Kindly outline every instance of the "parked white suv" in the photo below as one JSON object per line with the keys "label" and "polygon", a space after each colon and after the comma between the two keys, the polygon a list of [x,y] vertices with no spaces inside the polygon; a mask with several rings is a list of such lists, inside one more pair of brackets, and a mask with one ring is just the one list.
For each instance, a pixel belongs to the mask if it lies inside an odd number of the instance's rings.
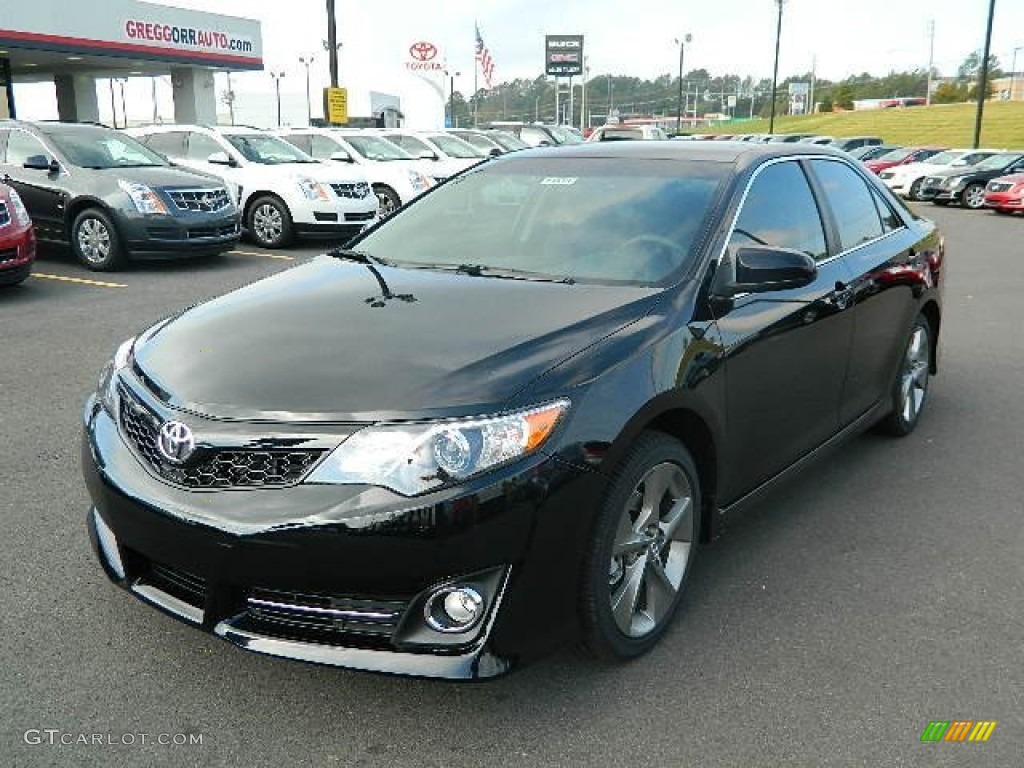
{"label": "parked white suv", "polygon": [[354,164],[365,173],[377,198],[381,217],[386,217],[432,186],[435,182],[422,170],[423,161],[415,159],[397,145],[380,136],[366,133],[353,129],[311,127],[278,129],[274,133],[313,157],[322,161]]}
{"label": "parked white suv", "polygon": [[919,193],[925,177],[944,171],[975,164],[997,153],[997,150],[975,149],[961,149],[946,150],[930,157],[923,161],[895,166],[881,172],[879,176],[882,182],[896,194],[911,200],[920,200]]}
{"label": "parked white suv", "polygon": [[292,242],[296,235],[327,236],[349,239],[377,220],[378,204],[364,173],[357,166],[321,163],[280,138],[254,128],[243,127],[180,125],[134,127],[126,131],[150,147],[180,165],[220,177],[233,189],[241,211],[243,226],[258,245],[269,248],[282,247]]}
{"label": "parked white suv", "polygon": [[440,182],[455,174],[488,158],[486,154],[459,138],[443,131],[413,131],[401,129],[368,129],[364,132],[380,135],[399,146],[413,157],[429,161],[428,174],[436,181]]}

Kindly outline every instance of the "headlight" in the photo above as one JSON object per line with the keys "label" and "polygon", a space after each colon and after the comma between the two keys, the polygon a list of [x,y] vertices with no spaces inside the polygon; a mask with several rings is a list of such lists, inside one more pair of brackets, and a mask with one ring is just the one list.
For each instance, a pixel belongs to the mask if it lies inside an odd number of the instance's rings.
{"label": "headlight", "polygon": [[15,217],[20,225],[27,225],[31,223],[31,219],[17,191],[13,188],[9,188],[9,198],[15,213]]}
{"label": "headlight", "polygon": [[169,214],[167,207],[157,194],[148,185],[124,180],[118,180],[118,186],[129,196],[139,213],[147,214]]}
{"label": "headlight", "polygon": [[532,453],[544,443],[569,407],[569,400],[559,401],[501,416],[422,423],[371,426],[355,433],[331,453],[311,474],[306,483],[361,484],[381,486],[406,496],[412,496],[456,482]]}
{"label": "headlight", "polygon": [[942,186],[946,188],[955,188],[961,185],[964,181],[963,177],[948,177],[942,182]]}
{"label": "headlight", "polygon": [[117,349],[112,359],[104,367],[101,373],[97,390],[97,395],[104,408],[113,416],[116,412],[116,373],[128,366],[131,359],[134,346],[137,337],[132,337],[122,343]]}
{"label": "headlight", "polygon": [[299,188],[307,199],[314,200],[318,199],[325,201],[329,200],[329,195],[324,185],[312,179],[305,177],[300,177],[296,179]]}
{"label": "headlight", "polygon": [[416,171],[409,171],[408,173],[410,182],[414,190],[419,192],[428,189],[431,185],[431,181],[423,174]]}

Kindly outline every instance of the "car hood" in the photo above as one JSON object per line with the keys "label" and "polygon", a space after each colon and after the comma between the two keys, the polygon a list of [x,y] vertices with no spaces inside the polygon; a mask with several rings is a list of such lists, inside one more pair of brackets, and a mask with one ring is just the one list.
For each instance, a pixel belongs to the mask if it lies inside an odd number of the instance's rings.
{"label": "car hood", "polygon": [[215,418],[361,422],[385,419],[438,417],[492,412],[545,371],[647,314],[663,293],[651,288],[541,282],[473,276],[443,271],[372,266],[323,257],[192,308],[143,335],[135,349],[135,364],[153,390],[172,406]]}
{"label": "car hood", "polygon": [[367,181],[365,172],[354,164],[330,162],[326,163],[287,163],[275,165],[251,163],[244,166],[246,177],[259,177],[262,183],[277,181],[290,182],[299,177],[304,177],[325,183],[346,183],[363,182]]}
{"label": "car hood", "polygon": [[[920,162],[912,162],[886,169],[901,175],[905,174],[910,175],[919,172],[925,175],[936,175],[946,170],[948,170],[953,166],[947,165],[939,165]],[[969,166],[960,166],[957,168],[964,168]]]}
{"label": "car hood", "polygon": [[178,167],[131,167],[103,169],[90,169],[90,173],[100,175],[114,187],[119,179],[152,187],[188,187],[204,189],[209,188],[224,188],[224,182],[215,176]]}
{"label": "car hood", "polygon": [[1005,171],[998,169],[984,169],[973,166],[964,166],[933,173],[929,173],[928,176],[933,176],[937,178],[948,178],[962,176],[976,176],[980,178],[989,177],[993,178],[1005,174]]}

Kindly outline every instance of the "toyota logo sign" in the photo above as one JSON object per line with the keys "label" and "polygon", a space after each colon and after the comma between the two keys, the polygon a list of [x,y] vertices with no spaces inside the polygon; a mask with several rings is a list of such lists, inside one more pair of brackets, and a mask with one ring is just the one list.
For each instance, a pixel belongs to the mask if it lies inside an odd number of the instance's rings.
{"label": "toyota logo sign", "polygon": [[177,421],[170,421],[163,424],[159,431],[157,441],[157,448],[162,457],[174,464],[183,464],[194,451],[195,441],[191,429],[184,423]]}
{"label": "toyota logo sign", "polygon": [[410,56],[416,61],[425,62],[433,60],[438,55],[438,49],[434,44],[424,41],[420,41],[412,44],[409,49]]}

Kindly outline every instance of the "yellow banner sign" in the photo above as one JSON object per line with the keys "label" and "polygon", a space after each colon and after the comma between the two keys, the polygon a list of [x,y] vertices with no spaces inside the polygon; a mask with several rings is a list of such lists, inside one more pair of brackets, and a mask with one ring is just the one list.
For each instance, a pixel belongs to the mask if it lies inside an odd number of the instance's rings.
{"label": "yellow banner sign", "polygon": [[331,124],[346,124],[348,120],[347,89],[339,87],[335,88],[328,87],[323,89],[324,107],[324,113],[326,121]]}

